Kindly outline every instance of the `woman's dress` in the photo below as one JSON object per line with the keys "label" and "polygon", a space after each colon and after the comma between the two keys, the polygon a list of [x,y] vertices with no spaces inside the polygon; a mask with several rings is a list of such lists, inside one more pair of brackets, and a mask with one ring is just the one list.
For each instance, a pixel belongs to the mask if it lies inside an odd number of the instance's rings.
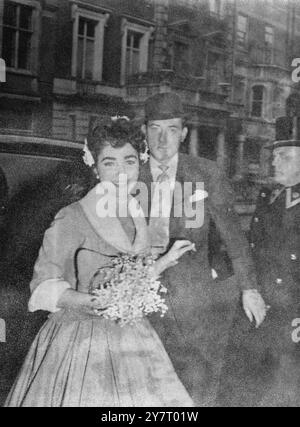
{"label": "woman's dress", "polygon": [[35,339],[25,360],[22,368],[8,397],[5,406],[64,407],[179,406],[193,406],[193,402],[177,376],[169,358],[158,336],[146,318],[133,325],[121,326],[110,320],[76,311],[56,308],[57,297],[66,289],[71,288],[88,293],[89,282],[99,267],[110,265],[111,257],[121,253],[138,253],[144,249],[147,239],[147,231],[143,218],[134,221],[130,218],[98,218],[95,210],[96,193],[94,188],[84,199],[61,210],[46,233],[35,268],[31,285],[32,295],[29,306],[32,311],[38,309],[47,309],[52,312]]}

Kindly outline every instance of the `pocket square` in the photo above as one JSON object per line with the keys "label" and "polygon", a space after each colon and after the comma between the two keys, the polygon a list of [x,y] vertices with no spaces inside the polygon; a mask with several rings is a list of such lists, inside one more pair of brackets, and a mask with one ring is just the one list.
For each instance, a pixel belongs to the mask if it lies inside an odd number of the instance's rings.
{"label": "pocket square", "polygon": [[189,201],[192,203],[197,202],[203,200],[208,197],[208,193],[206,191],[198,189],[198,190],[194,191],[196,192],[191,196],[190,195]]}

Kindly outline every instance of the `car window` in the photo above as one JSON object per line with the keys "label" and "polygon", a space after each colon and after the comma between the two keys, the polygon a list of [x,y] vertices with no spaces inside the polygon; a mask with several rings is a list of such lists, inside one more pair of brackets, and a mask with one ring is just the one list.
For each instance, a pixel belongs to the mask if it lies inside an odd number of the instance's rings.
{"label": "car window", "polygon": [[58,211],[62,208],[81,199],[95,184],[95,178],[82,162],[70,161],[53,162],[49,159],[45,163],[45,158],[41,159],[37,158],[36,162],[32,163],[34,159],[30,159],[29,166],[35,165],[36,170],[32,172],[28,165],[28,159],[23,159],[19,157],[17,163],[19,167],[11,162],[12,168],[9,172],[10,182],[13,186],[10,190],[10,195],[6,218],[6,233],[4,245],[4,251],[6,262],[15,272],[19,270],[24,274],[28,274],[28,279],[32,274],[32,269],[42,242],[45,231],[50,225]]}
{"label": "car window", "polygon": [[18,154],[12,153],[0,153],[0,167],[6,178],[9,196],[10,198],[16,194],[25,183],[29,182],[36,181],[45,176],[56,168],[60,164],[70,163],[69,161],[56,158]]}

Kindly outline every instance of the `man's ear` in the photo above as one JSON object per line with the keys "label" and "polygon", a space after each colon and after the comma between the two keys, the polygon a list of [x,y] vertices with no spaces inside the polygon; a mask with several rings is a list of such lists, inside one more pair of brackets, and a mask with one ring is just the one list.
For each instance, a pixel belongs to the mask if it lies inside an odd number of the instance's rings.
{"label": "man's ear", "polygon": [[186,127],[184,127],[182,131],[182,138],[181,142],[184,142],[187,136],[188,132],[188,128]]}
{"label": "man's ear", "polygon": [[141,130],[144,135],[146,135],[147,131],[146,125],[144,123],[141,127]]}

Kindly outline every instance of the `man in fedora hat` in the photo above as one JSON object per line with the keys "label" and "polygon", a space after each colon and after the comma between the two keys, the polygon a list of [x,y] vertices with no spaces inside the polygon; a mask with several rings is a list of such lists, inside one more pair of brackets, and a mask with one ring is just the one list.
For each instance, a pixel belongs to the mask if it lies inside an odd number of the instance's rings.
{"label": "man in fedora hat", "polygon": [[276,135],[280,138],[266,148],[273,150],[274,184],[262,189],[259,194],[256,211],[252,221],[250,236],[251,247],[256,266],[258,280],[262,294],[269,308],[265,321],[259,330],[255,330],[245,323],[240,314],[235,321],[229,343],[224,372],[222,377],[218,403],[228,406],[299,406],[300,402],[299,374],[300,366],[300,322],[299,318],[300,286],[300,139],[295,139],[297,136],[299,119],[284,117],[276,120]]}
{"label": "man in fedora hat", "polygon": [[[262,323],[266,312],[264,302],[257,291],[257,283],[248,245],[239,225],[239,220],[234,211],[234,195],[225,177],[212,161],[179,153],[180,146],[186,138],[188,131],[186,126],[183,108],[180,98],[175,93],[160,93],[149,98],[145,105],[145,122],[142,128],[150,151],[150,161],[141,166],[140,180],[150,188],[151,183],[168,183],[173,197],[170,202],[165,204],[166,215],[162,217],[153,215],[158,199],[153,196],[148,213],[150,233],[152,238],[152,246],[164,253],[175,240],[187,240],[195,244],[196,251],[182,257],[178,263],[174,262],[174,266],[166,271],[161,279],[168,289],[166,299],[169,310],[163,319],[154,316],[151,320],[161,338],[179,376],[197,405],[213,405],[213,393],[216,376],[215,353],[220,351],[219,338],[216,321],[222,322],[222,297],[218,299],[218,294],[222,292],[221,285],[218,290],[212,277],[211,268],[208,262],[208,238],[210,222],[213,220],[226,245],[233,264],[239,286],[243,293],[243,305],[250,320],[255,319],[257,327]],[[195,208],[194,201],[199,210],[203,210],[201,220],[195,227],[190,225],[190,218],[185,209],[189,202]],[[182,200],[177,200],[176,185],[183,186],[189,182],[196,192],[188,197],[184,194]],[[181,203],[183,215],[178,215],[174,212]]]}

